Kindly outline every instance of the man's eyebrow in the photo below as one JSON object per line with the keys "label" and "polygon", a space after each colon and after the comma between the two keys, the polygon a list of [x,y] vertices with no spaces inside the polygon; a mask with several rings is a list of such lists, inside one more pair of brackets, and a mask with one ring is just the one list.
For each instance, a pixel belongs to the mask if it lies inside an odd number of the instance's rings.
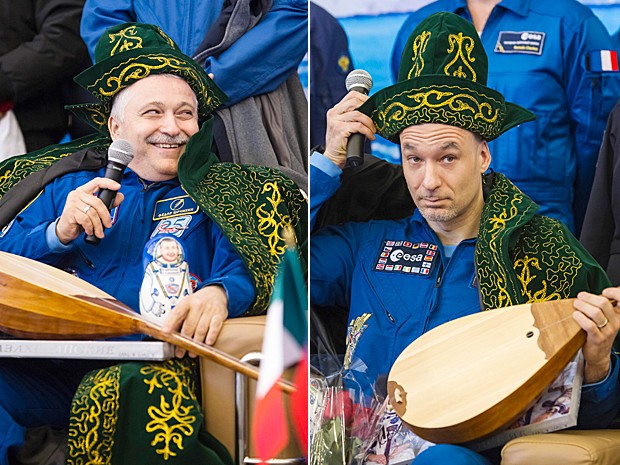
{"label": "man's eyebrow", "polygon": [[151,101],[144,103],[140,108],[140,110],[142,110],[150,106],[155,105],[153,106],[158,106],[160,107],[164,105],[163,102],[159,101]]}
{"label": "man's eyebrow", "polygon": [[[158,101],[149,101],[140,107],[140,111],[150,106],[156,106],[161,107],[165,106],[164,102]],[[194,108],[195,108],[195,104],[193,102],[189,101],[182,101],[177,105],[177,109],[182,107],[187,106]]]}
{"label": "man's eyebrow", "polygon": [[[442,150],[455,149],[459,149],[459,146],[460,147],[458,143],[454,141],[448,141],[441,145],[440,148]],[[402,149],[407,151],[410,152],[415,152],[417,148],[418,147],[414,144],[409,142],[405,142],[402,146]]]}
{"label": "man's eyebrow", "polygon": [[444,150],[453,149],[457,149],[459,148],[459,144],[458,143],[454,141],[449,141],[451,142],[447,142],[441,145],[441,149]]}

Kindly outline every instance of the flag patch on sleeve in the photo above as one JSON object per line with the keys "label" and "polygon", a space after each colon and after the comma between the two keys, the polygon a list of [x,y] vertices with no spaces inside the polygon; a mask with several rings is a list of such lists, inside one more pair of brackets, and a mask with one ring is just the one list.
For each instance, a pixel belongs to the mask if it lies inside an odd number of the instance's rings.
{"label": "flag patch on sleeve", "polygon": [[614,50],[598,50],[589,52],[586,61],[586,68],[591,71],[596,72],[619,72],[618,59],[618,53]]}

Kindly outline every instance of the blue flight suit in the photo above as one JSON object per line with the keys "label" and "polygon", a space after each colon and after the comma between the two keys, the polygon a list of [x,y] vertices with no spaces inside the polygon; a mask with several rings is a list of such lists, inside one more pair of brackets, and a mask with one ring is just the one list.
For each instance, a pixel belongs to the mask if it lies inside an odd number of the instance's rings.
{"label": "blue flight suit", "polygon": [[[401,220],[373,221],[332,226],[315,231],[311,237],[310,288],[312,305],[337,305],[349,309],[349,326],[347,336],[347,351],[344,362],[346,369],[353,357],[361,359],[368,368],[367,373],[370,380],[387,373],[400,353],[414,340],[424,333],[443,323],[481,310],[474,258],[476,238],[465,240],[456,246],[445,248],[417,209],[412,216]],[[617,356],[613,355],[610,371],[605,379],[597,383],[583,386],[578,425],[584,427],[604,427],[612,420],[620,405],[620,364]],[[313,224],[321,205],[331,197],[339,187],[342,170],[321,154],[314,153],[311,158],[311,223]],[[462,454],[463,463],[486,463],[480,456],[453,446],[433,450],[430,455],[444,458]]]}
{"label": "blue flight suit", "polygon": [[[83,235],[66,246],[59,242],[55,234],[55,221],[61,215],[68,193],[97,176],[103,176],[104,168],[98,172],[84,171],[68,174],[56,179],[0,233],[0,250],[25,256],[64,269],[93,284],[139,312],[139,292],[144,274],[143,261],[143,249],[149,238],[156,234],[172,234],[185,244],[190,273],[197,289],[210,284],[221,284],[227,292],[229,304],[229,317],[241,316],[255,299],[253,282],[242,261],[217,225],[201,211],[181,187],[177,179],[153,183],[142,180],[130,169],[126,169],[120,186],[125,200],[112,214],[114,223],[97,246],[86,244]],[[115,363],[106,362],[63,360],[26,360],[0,359],[0,465],[8,465],[8,451],[17,449],[23,444],[25,428],[45,424],[61,427],[68,426],[71,400],[84,374],[93,369]]]}
{"label": "blue flight suit", "polygon": [[199,210],[197,206],[180,186],[177,179],[156,183],[146,183],[128,168],[121,182],[121,191],[126,198],[113,215],[114,225],[105,231],[105,236],[97,247],[85,243],[83,235],[65,247],[58,241],[50,248],[46,239],[47,228],[61,215],[68,193],[104,172],[104,168],[98,172],[85,171],[69,174],[56,179],[0,234],[0,250],[31,258],[66,270],[93,284],[139,312],[139,291],[144,273],[142,254],[144,246],[153,233],[167,233],[179,237],[188,252],[186,259],[197,289],[208,284],[220,284],[226,289],[229,299],[229,317],[242,316],[254,299],[253,283],[242,261],[217,225]]}
{"label": "blue flight suit", "polygon": [[[589,8],[574,0],[504,0],[492,10],[481,34],[481,40],[488,56],[489,72],[487,85],[503,94],[507,100],[522,106],[535,113],[537,119],[513,129],[489,144],[492,156],[491,168],[504,174],[540,206],[539,214],[562,220],[578,236],[590,193],[597,157],[608,115],[620,96],[620,72],[601,72],[592,59],[590,52],[616,49],[605,27]],[[471,20],[466,0],[438,0],[411,14],[405,21],[396,39],[391,62],[393,77],[397,76],[402,51],[411,32],[424,18],[437,11],[449,11]]]}
{"label": "blue flight suit", "polygon": [[317,4],[310,2],[310,54],[312,58],[312,65],[310,69],[310,147],[325,144],[326,121],[326,113],[347,94],[345,82],[349,72],[353,69],[353,65],[349,50],[348,37],[337,19]]}

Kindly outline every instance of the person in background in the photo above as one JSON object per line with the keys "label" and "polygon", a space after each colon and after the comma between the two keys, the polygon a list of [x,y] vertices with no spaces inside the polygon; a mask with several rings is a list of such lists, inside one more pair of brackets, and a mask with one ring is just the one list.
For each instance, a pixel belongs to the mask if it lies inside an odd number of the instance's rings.
{"label": "person in background", "polygon": [[67,93],[73,86],[72,77],[90,65],[87,49],[79,34],[79,28],[84,0],[0,0],[0,119],[11,109],[14,113],[24,138],[26,151],[32,151],[60,141],[68,133],[69,113],[64,109]]}
{"label": "person in background", "polygon": [[489,144],[494,157],[491,168],[505,174],[541,207],[540,213],[563,221],[579,237],[594,175],[596,160],[608,115],[620,95],[620,77],[616,60],[609,52],[617,48],[604,26],[588,7],[575,0],[438,0],[413,13],[406,19],[397,36],[393,50],[391,67],[393,76],[397,76],[401,55],[410,32],[427,16],[437,11],[450,11],[472,21],[481,38],[489,59],[488,84],[502,93],[510,100],[533,112],[537,116],[534,123],[521,126]]}
{"label": "person in background", "polygon": [[347,92],[345,82],[348,73],[354,68],[349,49],[348,37],[337,19],[320,6],[310,1],[310,54],[311,58],[310,77],[310,147],[321,146],[325,144],[326,112],[345,96]]}
{"label": "person in background", "polygon": [[[580,293],[584,290],[599,293],[610,284],[603,270],[560,221],[536,214],[538,206],[499,172],[486,173],[492,161],[488,142],[509,130],[534,119],[532,112],[505,100],[503,95],[486,85],[487,57],[473,24],[453,13],[441,12],[428,16],[414,29],[405,46],[397,83],[368,97],[353,91],[328,112],[325,152],[311,154],[311,221],[315,220],[318,210],[339,188],[348,137],[357,132],[373,140],[375,131],[393,142],[400,142],[403,174],[417,211],[404,219],[348,223],[315,230],[311,238],[311,304],[338,305],[349,309],[349,324],[343,369],[348,369],[355,358],[367,365],[366,375],[373,381],[388,373],[396,358],[413,340],[437,326],[463,316],[524,303],[580,296],[572,317],[587,334],[583,351],[586,363],[578,423],[578,427],[605,427],[620,410],[620,362],[611,349],[620,325],[620,313],[605,299]],[[500,459],[496,450],[484,457],[463,446],[440,444],[423,451],[415,460],[415,464],[486,464]]]}
{"label": "person in background", "polygon": [[228,2],[221,0],[183,0],[172,2],[165,0],[86,0],[80,32],[92,57],[97,43],[105,29],[116,24],[135,21],[157,25],[176,42],[183,52],[195,59],[223,90],[228,97],[227,103],[217,111],[214,132],[214,149],[221,161],[277,167],[303,189],[307,190],[308,124],[307,101],[296,70],[307,51],[308,0],[239,0]]}
{"label": "person in background", "polygon": [[[2,171],[17,176],[36,169],[2,196],[2,216],[17,212],[11,221],[2,220],[0,250],[38,260],[75,275],[105,291],[134,311],[139,311],[139,292],[144,275],[143,252],[150,242],[170,236],[184,242],[193,291],[181,294],[165,329],[178,332],[201,343],[214,344],[226,318],[265,312],[269,297],[269,287],[285,244],[281,229],[298,226],[302,219],[288,206],[306,204],[294,183],[275,169],[218,162],[210,149],[213,126],[212,112],[226,97],[196,62],[183,53],[159,27],[129,22],[108,29],[96,49],[96,63],[76,77],[76,81],[100,100],[100,104],[81,107],[103,126],[92,139],[71,142],[3,162]],[[93,463],[103,456],[112,464],[158,464],[176,456],[189,463],[229,464],[231,458],[217,441],[203,430],[203,418],[196,391],[197,364],[187,357],[158,363],[75,363],[69,360],[31,361],[0,359],[0,464],[7,465],[12,451],[22,445],[25,428],[46,425],[69,428],[68,463]],[[112,142],[123,141],[135,152],[119,183],[105,177],[106,151]],[[110,211],[96,194],[105,189],[118,192]],[[263,216],[271,218],[269,236],[252,228]],[[86,242],[85,233],[101,239],[97,246]],[[272,191],[278,194],[277,206],[269,202]],[[176,357],[184,357],[185,351],[177,348]],[[126,337],[140,340],[140,334]],[[178,283],[167,281],[174,289]],[[161,430],[174,432],[163,436]],[[264,184],[271,188],[265,195]]]}
{"label": "person in background", "polygon": [[620,101],[610,113],[599,155],[592,189],[580,238],[583,245],[606,271],[613,285],[620,285],[620,142]]}

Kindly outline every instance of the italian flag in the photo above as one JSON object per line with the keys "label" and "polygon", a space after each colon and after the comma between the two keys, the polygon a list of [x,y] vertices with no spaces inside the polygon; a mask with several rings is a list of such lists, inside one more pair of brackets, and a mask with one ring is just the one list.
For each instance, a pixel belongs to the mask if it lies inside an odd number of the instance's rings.
{"label": "italian flag", "polygon": [[283,394],[276,384],[285,369],[297,364],[294,381],[297,389],[290,399],[290,412],[302,452],[307,450],[308,417],[307,408],[308,399],[307,394],[308,369],[307,359],[307,291],[303,273],[296,249],[289,247],[284,254],[276,278],[270,306],[268,310],[262,352],[262,359],[256,395],[256,403],[253,421],[253,436],[256,453],[263,462],[275,457],[289,443],[289,428],[284,404]]}

